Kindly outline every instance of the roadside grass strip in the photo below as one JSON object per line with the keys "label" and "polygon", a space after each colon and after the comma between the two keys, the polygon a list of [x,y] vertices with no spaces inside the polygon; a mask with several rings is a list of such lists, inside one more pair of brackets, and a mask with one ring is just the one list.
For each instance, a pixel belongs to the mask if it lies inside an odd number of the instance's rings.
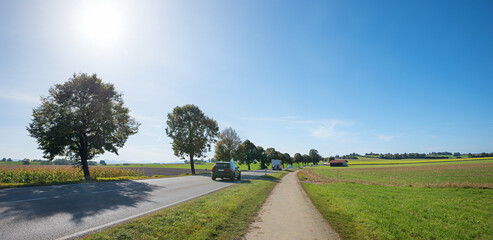
{"label": "roadside grass strip", "polygon": [[288,172],[281,172],[271,174],[257,180],[251,180],[242,182],[218,191],[189,201],[128,222],[105,230],[87,237],[84,239],[189,239],[240,239],[248,229],[256,214],[265,201],[279,179],[281,179]]}
{"label": "roadside grass strip", "polygon": [[388,171],[384,169],[305,169],[299,175],[303,187],[317,208],[340,235],[344,239],[493,239],[493,188],[483,188],[485,184],[490,184],[492,180],[492,163],[485,164],[472,164],[461,170],[453,166],[442,165],[429,168],[417,167],[409,167],[400,169],[392,168]]}

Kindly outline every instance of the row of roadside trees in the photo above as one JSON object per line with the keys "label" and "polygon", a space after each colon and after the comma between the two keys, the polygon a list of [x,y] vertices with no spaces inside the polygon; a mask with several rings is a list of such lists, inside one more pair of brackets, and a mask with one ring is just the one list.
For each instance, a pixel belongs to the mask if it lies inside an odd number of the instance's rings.
{"label": "row of roadside trees", "polygon": [[273,147],[265,149],[261,146],[257,146],[248,139],[242,142],[236,131],[230,127],[223,130],[220,135],[215,150],[215,161],[229,161],[233,159],[237,161],[241,164],[246,164],[249,170],[251,169],[250,165],[253,163],[260,163],[260,167],[263,169],[268,167],[272,159],[278,159],[282,161],[283,166],[296,163],[306,165],[311,163],[314,164],[318,164],[322,159],[322,158],[316,149],[311,149],[308,154],[304,154],[296,153],[292,158],[289,153],[283,153],[278,151]]}
{"label": "row of roadside trees", "polygon": [[[91,179],[88,167],[90,159],[105,152],[111,152],[118,155],[118,150],[124,146],[128,137],[137,133],[140,125],[130,114],[130,110],[125,106],[121,93],[117,92],[113,84],[105,83],[94,74],[90,75],[83,73],[74,75],[68,81],[62,84],[57,84],[49,90],[49,96],[41,98],[41,105],[33,110],[33,118],[27,129],[30,135],[37,140],[39,149],[43,150],[44,158],[52,160],[57,156],[65,156],[82,167],[86,180]],[[172,148],[175,155],[183,159],[188,158],[191,166],[191,172],[195,175],[194,159],[204,157],[216,143],[215,160],[229,161],[232,157],[236,159],[242,164],[247,164],[249,169],[251,163],[260,162],[262,168],[266,168],[272,159],[279,159],[283,161],[283,165],[296,163],[300,164],[317,163],[322,159],[317,150],[313,149],[307,154],[302,155],[298,153],[292,157],[287,153],[282,153],[272,148],[265,149],[261,146],[257,146],[247,139],[243,143],[233,129],[227,128],[220,134],[217,122],[207,116],[195,105],[176,106],[167,116],[166,135],[172,139]]]}

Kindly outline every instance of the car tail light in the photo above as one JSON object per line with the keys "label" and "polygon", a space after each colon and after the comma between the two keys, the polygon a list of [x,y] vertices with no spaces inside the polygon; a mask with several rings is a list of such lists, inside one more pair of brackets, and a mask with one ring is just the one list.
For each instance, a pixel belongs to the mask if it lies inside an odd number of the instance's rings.
{"label": "car tail light", "polygon": [[216,166],[215,164],[212,168],[212,171],[214,171]]}

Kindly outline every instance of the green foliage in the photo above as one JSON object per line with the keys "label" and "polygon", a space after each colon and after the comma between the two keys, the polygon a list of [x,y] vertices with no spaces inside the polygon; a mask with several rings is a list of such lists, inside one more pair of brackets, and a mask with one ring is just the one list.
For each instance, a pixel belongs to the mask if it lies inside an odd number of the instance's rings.
{"label": "green foliage", "polygon": [[172,146],[175,155],[182,158],[189,155],[192,174],[195,174],[193,158],[205,157],[205,153],[211,149],[211,144],[215,143],[219,133],[219,129],[216,121],[208,117],[195,105],[186,105],[182,107],[177,106],[173,110],[173,112],[168,114],[166,133],[173,141]]}
{"label": "green foliage", "polygon": [[263,147],[261,146],[257,146],[257,159],[260,163],[260,167],[261,169],[265,169],[270,165],[270,161],[267,157],[265,153],[265,151]]}
{"label": "green foliage", "polygon": [[313,164],[318,164],[318,163],[322,158],[318,152],[318,151],[314,149],[310,149],[309,154],[310,159]]}
{"label": "green foliage", "polygon": [[283,156],[283,165],[286,164],[293,164],[293,160],[289,154],[290,153],[286,153],[282,154]]}
{"label": "green foliage", "polygon": [[240,137],[238,135],[235,130],[234,130],[230,127],[231,128],[226,128],[219,136],[220,140],[217,142],[215,150],[215,154],[214,159],[216,162],[223,161],[229,162],[232,158],[236,158],[238,153],[239,148],[241,143]]}
{"label": "green foliage", "polygon": [[312,162],[312,161],[309,155],[305,154],[302,155],[303,161],[303,163],[306,165],[311,162]]}
{"label": "green foliage", "polygon": [[107,151],[118,154],[118,149],[123,147],[129,136],[137,133],[139,124],[129,115],[129,109],[125,107],[121,94],[117,92],[112,84],[103,83],[96,75],[88,75],[84,73],[78,75],[74,74],[72,78],[63,84],[57,84],[49,90],[49,96],[41,99],[41,105],[33,110],[33,118],[27,129],[31,136],[35,138],[46,159],[52,159],[56,156],[68,156],[80,162],[83,166],[86,177],[90,177],[87,168],[87,161],[97,155]]}
{"label": "green foliage", "polygon": [[265,150],[265,154],[269,162],[273,159],[277,159],[281,160],[283,159],[283,155],[278,151],[275,150],[275,148],[268,148]]}
{"label": "green foliage", "polygon": [[254,162],[254,160],[259,158],[259,154],[256,146],[247,139],[240,145],[238,153],[238,159],[240,164],[247,164],[248,168],[249,171],[250,169],[250,164]]}
{"label": "green foliage", "polygon": [[303,157],[300,153],[296,153],[294,156],[294,163],[295,161],[298,165],[303,162]]}

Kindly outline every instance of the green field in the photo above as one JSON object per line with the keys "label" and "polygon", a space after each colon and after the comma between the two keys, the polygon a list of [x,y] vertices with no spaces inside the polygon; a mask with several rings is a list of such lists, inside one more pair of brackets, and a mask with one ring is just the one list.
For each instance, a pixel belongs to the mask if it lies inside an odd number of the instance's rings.
{"label": "green field", "polygon": [[450,187],[493,188],[493,161],[479,163],[463,162],[460,164],[419,164],[419,165],[383,167],[382,166],[369,168],[341,168],[319,167],[310,170],[316,175],[322,177],[321,181],[357,183],[371,185],[403,186]]}
{"label": "green field", "polygon": [[[190,164],[156,164],[138,164],[132,163],[134,164],[110,164],[106,166],[113,167],[143,167],[162,168],[181,168],[190,169]],[[195,164],[195,169],[206,169],[210,170],[214,165],[214,163],[205,163],[203,164]],[[258,163],[254,164],[250,164],[251,171],[252,170],[256,170],[260,169],[260,165],[261,164]],[[237,166],[239,166],[242,171],[248,170],[248,166],[246,164],[242,164],[242,165],[237,164]]]}
{"label": "green field", "polygon": [[425,164],[391,167],[385,166],[362,168],[336,168],[322,167],[306,169],[299,174],[303,186],[316,206],[328,221],[344,239],[493,239],[493,176],[493,160],[483,160],[483,162],[457,162],[453,164]]}
{"label": "green field", "polygon": [[360,157],[357,159],[348,159],[348,165],[377,165],[400,164],[407,164],[426,163],[457,162],[477,161],[488,160],[493,160],[493,157],[477,158],[463,158],[441,159],[404,159],[400,160],[392,159],[388,160],[386,159],[368,158]]}
{"label": "green field", "polygon": [[87,239],[206,239],[240,239],[249,227],[259,209],[274,187],[277,181],[284,176],[287,172],[280,172],[269,175],[262,179],[245,181],[222,190],[218,191],[176,206],[165,209],[155,213],[103,231],[87,237]]}

